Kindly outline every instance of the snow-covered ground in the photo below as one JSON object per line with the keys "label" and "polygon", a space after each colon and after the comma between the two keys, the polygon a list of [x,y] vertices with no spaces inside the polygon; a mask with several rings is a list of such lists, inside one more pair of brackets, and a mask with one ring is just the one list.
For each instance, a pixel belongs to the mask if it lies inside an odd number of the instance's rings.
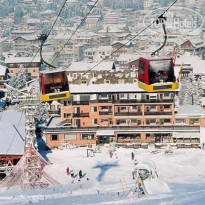
{"label": "snow-covered ground", "polygon": [[[51,162],[51,165],[45,167],[45,171],[61,183],[61,185],[43,190],[27,191],[20,191],[0,193],[0,204],[67,204],[71,205],[78,204],[98,204],[102,205],[134,204],[155,205],[196,204],[205,204],[205,150],[195,149],[174,149],[173,155],[166,155],[163,148],[157,155],[150,152],[155,148],[133,150],[131,149],[118,148],[111,159],[109,155],[109,147],[104,147],[101,147],[101,153],[95,153],[95,156],[87,158],[87,152],[86,148],[63,149],[65,150],[56,149],[51,151],[42,151],[41,154]],[[131,159],[131,151],[135,152],[135,157],[139,160],[150,160],[155,163],[159,177],[163,181],[167,183],[171,191],[164,194],[148,196],[138,196],[134,190],[136,182],[131,175],[135,165]],[[74,171],[75,177],[74,183],[71,183],[71,176],[66,174],[67,167]],[[78,181],[78,173],[82,169],[83,175],[82,181]],[[153,186],[155,190],[158,187]]]}

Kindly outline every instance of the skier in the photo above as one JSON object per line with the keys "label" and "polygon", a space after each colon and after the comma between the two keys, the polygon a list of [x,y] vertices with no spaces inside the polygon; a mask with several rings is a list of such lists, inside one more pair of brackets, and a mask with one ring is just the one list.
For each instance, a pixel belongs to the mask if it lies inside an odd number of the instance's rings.
{"label": "skier", "polygon": [[132,161],[133,160],[134,160],[135,155],[133,151],[131,154]]}
{"label": "skier", "polygon": [[74,173],[71,169],[70,176],[71,174],[71,178],[74,178]]}
{"label": "skier", "polygon": [[73,170],[71,170],[70,175],[71,175],[71,179],[72,179],[71,183],[74,183],[74,174]]}
{"label": "skier", "polygon": [[82,171],[80,169],[79,174],[79,179],[83,178],[82,177]]}
{"label": "skier", "polygon": [[69,175],[69,167],[67,167],[66,170],[67,175]]}
{"label": "skier", "polygon": [[110,158],[112,158],[113,152],[112,154],[112,150],[110,150],[109,155],[110,153]]}

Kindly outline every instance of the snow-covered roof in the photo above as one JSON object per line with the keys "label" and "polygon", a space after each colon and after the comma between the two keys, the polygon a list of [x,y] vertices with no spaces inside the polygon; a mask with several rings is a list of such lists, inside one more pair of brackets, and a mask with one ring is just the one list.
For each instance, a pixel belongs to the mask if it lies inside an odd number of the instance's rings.
{"label": "snow-covered roof", "polygon": [[7,67],[0,65],[0,76],[4,76],[6,72]]}
{"label": "snow-covered roof", "polygon": [[118,61],[124,61],[128,62],[134,60],[139,59],[140,56],[139,55],[131,54],[121,54],[117,60]]}
{"label": "snow-covered roof", "polygon": [[139,88],[137,83],[134,83],[130,84],[100,84],[82,85],[77,85],[71,84],[70,87],[71,94],[84,93],[104,93],[121,92],[143,92],[145,91],[140,88]]}
{"label": "snow-covered roof", "polygon": [[59,117],[55,117],[51,119],[49,123],[48,127],[56,127],[57,124],[61,123],[61,118]]}
{"label": "snow-covered roof", "polygon": [[37,19],[31,18],[27,20],[27,23],[40,23],[40,19]]}
{"label": "snow-covered roof", "polygon": [[184,64],[188,64],[192,65],[199,61],[201,61],[201,59],[197,56],[189,55],[191,54],[187,53],[184,55],[180,55],[180,57],[178,58],[176,58],[176,64],[181,64],[179,65]]}
{"label": "snow-covered roof", "polygon": [[178,113],[176,114],[176,118],[178,115],[193,116],[198,116],[205,115],[205,109],[204,111],[200,105],[182,105],[184,106],[179,106],[178,109]]}
{"label": "snow-covered roof", "polygon": [[94,70],[102,71],[106,70],[110,70],[111,72],[113,65],[113,61],[108,61],[100,63],[101,64],[95,63],[87,63],[82,61],[80,62],[73,62],[67,70],[68,71],[87,71],[91,69]]}
{"label": "snow-covered roof", "polygon": [[0,154],[11,154],[22,155],[24,151],[24,147],[25,129],[25,122],[24,113],[23,115],[21,114],[23,113],[12,110],[6,110],[1,113],[0,130],[1,130],[0,135]]}
{"label": "snow-covered roof", "polygon": [[33,60],[33,57],[6,57],[5,62],[6,63],[24,63],[37,62],[41,62],[40,57],[36,56]]}
{"label": "snow-covered roof", "polygon": [[102,30],[98,31],[98,33],[108,33],[106,32],[111,33],[124,33],[123,30],[119,29],[116,25],[111,25],[113,26],[108,26],[103,28]]}
{"label": "snow-covered roof", "polygon": [[112,46],[99,46],[97,49],[97,51],[112,51]]}

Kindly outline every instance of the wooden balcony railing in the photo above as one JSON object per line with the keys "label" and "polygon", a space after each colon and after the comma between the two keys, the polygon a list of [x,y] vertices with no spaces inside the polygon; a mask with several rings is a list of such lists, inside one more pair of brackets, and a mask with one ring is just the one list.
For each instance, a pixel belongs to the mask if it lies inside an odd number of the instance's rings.
{"label": "wooden balcony railing", "polygon": [[89,117],[89,113],[73,113],[73,117]]}
{"label": "wooden balcony railing", "polygon": [[142,112],[117,112],[116,111],[115,116],[129,116],[142,115]]}

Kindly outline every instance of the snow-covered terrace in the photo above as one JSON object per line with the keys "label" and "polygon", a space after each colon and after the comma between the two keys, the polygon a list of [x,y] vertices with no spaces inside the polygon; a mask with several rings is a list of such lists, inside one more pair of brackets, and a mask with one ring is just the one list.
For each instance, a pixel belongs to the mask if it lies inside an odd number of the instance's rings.
{"label": "snow-covered terrace", "polygon": [[0,119],[0,154],[17,155],[23,155],[24,151],[24,147],[25,129],[25,121],[24,114],[21,114],[23,113],[12,110],[7,110],[0,113],[1,118]]}

